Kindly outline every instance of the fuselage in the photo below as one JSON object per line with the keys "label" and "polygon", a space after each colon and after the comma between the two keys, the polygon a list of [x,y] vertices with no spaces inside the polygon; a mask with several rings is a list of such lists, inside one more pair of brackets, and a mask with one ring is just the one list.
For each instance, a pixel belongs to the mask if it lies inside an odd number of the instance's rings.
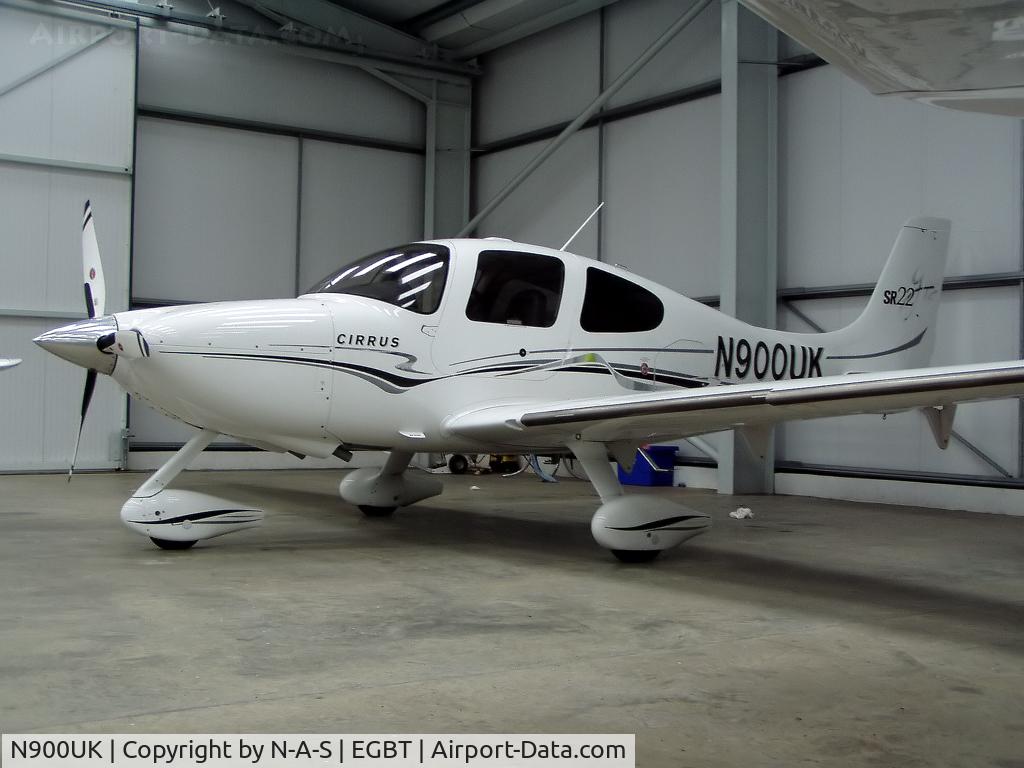
{"label": "fuselage", "polygon": [[752,327],[625,270],[568,253],[500,240],[457,240],[422,243],[369,257],[323,281],[314,292],[292,299],[212,303],[116,313],[117,327],[138,330],[149,344],[149,357],[118,361],[111,375],[129,392],[177,419],[263,446],[323,457],[339,448],[432,451],[545,450],[562,446],[469,444],[444,432],[444,419],[487,406],[581,398],[731,382],[818,377],[856,369],[863,357],[885,357],[884,340],[864,354],[833,354],[840,340],[836,334],[797,334]]}

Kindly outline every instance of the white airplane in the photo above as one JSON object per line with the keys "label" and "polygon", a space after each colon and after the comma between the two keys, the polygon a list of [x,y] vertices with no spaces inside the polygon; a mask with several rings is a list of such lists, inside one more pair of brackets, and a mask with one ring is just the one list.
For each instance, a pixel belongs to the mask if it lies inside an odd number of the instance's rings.
{"label": "white airplane", "polygon": [[22,362],[21,359],[7,358],[0,358],[0,370],[12,368],[18,365]]}
{"label": "white airplane", "polygon": [[200,431],[140,487],[120,511],[123,522],[165,549],[185,549],[195,542],[259,525],[263,512],[207,494],[170,489],[167,485],[220,433],[271,451],[347,460],[358,450],[390,450],[384,467],[353,470],[340,483],[340,497],[375,517],[441,493],[443,485],[432,476],[406,470],[415,452],[569,454],[580,460],[602,501],[590,525],[595,539],[623,561],[646,561],[707,529],[710,517],[661,497],[624,495],[608,456],[631,468],[639,445],[734,428],[742,430],[755,454],[770,436],[770,426],[785,420],[924,408],[940,447],[948,444],[956,402],[1024,395],[1024,361],[922,369],[931,354],[950,226],[946,219],[914,218],[903,226],[869,303],[855,323],[833,333],[803,334],[753,327],[622,269],[562,251],[496,239],[435,240],[391,248],[350,263],[294,299],[207,303],[104,314],[104,282],[89,203],[83,221],[83,255],[89,319],[47,332],[34,340],[47,351],[88,369],[82,419],[98,372],[110,375],[133,396]]}

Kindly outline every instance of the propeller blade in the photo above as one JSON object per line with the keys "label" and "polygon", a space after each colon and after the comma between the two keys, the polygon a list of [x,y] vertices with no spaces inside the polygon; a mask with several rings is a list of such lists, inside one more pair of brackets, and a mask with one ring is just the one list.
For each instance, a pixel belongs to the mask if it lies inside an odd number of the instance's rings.
{"label": "propeller blade", "polygon": [[92,369],[88,369],[86,375],[81,408],[81,416],[79,428],[77,434],[73,456],[70,467],[68,477],[68,482],[70,482],[77,459],[84,422],[93,394],[97,378],[97,372]]}
{"label": "propeller blade", "polygon": [[104,315],[105,299],[105,283],[100,256],[91,206],[91,202],[87,200],[84,205],[82,232],[82,251],[85,299],[89,319]]}

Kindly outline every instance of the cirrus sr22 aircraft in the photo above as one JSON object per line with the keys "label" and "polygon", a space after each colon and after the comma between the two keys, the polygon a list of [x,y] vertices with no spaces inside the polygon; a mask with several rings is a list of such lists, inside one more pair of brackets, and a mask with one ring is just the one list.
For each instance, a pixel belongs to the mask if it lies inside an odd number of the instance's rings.
{"label": "cirrus sr22 aircraft", "polygon": [[168,488],[168,484],[220,433],[270,451],[349,460],[356,450],[389,450],[384,467],[353,470],[340,483],[340,496],[369,515],[382,515],[441,493],[437,479],[407,469],[415,452],[572,454],[581,462],[601,499],[590,528],[597,542],[625,561],[645,561],[707,529],[710,517],[661,497],[624,495],[608,456],[631,468],[639,445],[735,428],[743,431],[755,453],[772,425],[787,420],[923,408],[941,448],[948,444],[956,402],[1024,395],[1024,361],[924,369],[932,348],[951,223],[944,219],[914,218],[902,227],[874,292],[860,317],[840,331],[805,335],[753,327],[617,267],[561,251],[495,239],[437,240],[388,249],[349,264],[294,299],[218,302],[104,314],[104,284],[91,208],[86,202],[83,224],[83,262],[89,319],[47,332],[34,340],[47,351],[88,369],[82,420],[98,373],[110,375],[133,396],[200,431],[136,491],[120,511],[124,523],[164,548],[175,549],[260,524],[262,512],[211,495]]}

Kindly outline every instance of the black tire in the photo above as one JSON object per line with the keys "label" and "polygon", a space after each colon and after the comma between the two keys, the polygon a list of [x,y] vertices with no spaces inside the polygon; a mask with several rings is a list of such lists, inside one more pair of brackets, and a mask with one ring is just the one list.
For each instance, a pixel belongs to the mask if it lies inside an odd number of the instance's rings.
{"label": "black tire", "polygon": [[465,474],[468,471],[469,463],[465,456],[458,454],[453,454],[449,460],[448,465],[450,472],[457,475]]}
{"label": "black tire", "polygon": [[160,548],[165,550],[176,551],[187,550],[196,544],[196,540],[189,540],[183,541],[162,539],[154,537],[150,537],[152,542]]}
{"label": "black tire", "polygon": [[392,506],[359,505],[358,508],[362,511],[365,516],[377,518],[391,516],[398,507]]}
{"label": "black tire", "polygon": [[662,550],[611,550],[612,554],[622,563],[633,564],[649,563],[655,560],[659,555]]}

